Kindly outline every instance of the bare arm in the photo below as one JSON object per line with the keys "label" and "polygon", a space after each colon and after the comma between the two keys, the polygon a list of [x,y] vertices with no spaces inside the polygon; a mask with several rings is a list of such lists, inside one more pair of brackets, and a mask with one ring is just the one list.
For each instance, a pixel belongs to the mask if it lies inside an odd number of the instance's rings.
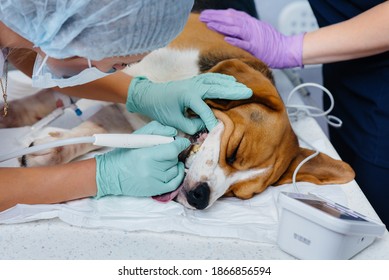
{"label": "bare arm", "polygon": [[126,103],[128,91],[129,86],[132,80],[132,77],[119,71],[119,72],[100,79],[86,84],[73,87],[61,88],[56,88],[56,90],[67,95],[75,96],[83,98],[99,100],[112,102],[119,103]]}
{"label": "bare arm", "polygon": [[309,64],[324,63],[348,60],[378,54],[389,50],[389,1],[385,2],[349,20],[313,31],[308,33],[304,36],[303,51],[303,64]]}
{"label": "bare arm", "polygon": [[96,195],[97,189],[95,178],[96,176],[96,166],[95,159],[87,159],[89,160],[80,161],[67,164],[49,167],[25,168],[0,168],[0,211],[7,209],[19,203],[28,204],[42,204],[57,203]]}

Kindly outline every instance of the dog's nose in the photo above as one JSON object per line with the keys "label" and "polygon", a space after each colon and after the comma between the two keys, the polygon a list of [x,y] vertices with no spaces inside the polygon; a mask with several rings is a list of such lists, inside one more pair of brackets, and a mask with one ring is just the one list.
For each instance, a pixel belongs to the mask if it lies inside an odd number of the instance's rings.
{"label": "dog's nose", "polygon": [[187,193],[187,200],[189,204],[197,209],[201,210],[206,208],[208,206],[210,193],[210,189],[208,183],[200,183],[196,188],[192,190]]}

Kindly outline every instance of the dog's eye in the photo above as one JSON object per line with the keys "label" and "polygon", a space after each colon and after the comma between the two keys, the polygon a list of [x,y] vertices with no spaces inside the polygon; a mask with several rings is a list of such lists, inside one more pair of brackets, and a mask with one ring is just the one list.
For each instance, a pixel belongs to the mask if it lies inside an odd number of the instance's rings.
{"label": "dog's eye", "polygon": [[226,162],[230,165],[233,164],[236,159],[236,155],[238,151],[238,149],[235,149],[233,153],[231,154],[233,155],[231,155],[226,158]]}
{"label": "dog's eye", "polygon": [[231,155],[226,158],[226,162],[230,165],[231,165],[235,162],[239,146],[237,146],[237,147],[233,152]]}
{"label": "dog's eye", "polygon": [[226,158],[226,162],[230,165],[231,165],[236,161],[238,153],[238,151],[243,139],[243,136],[240,140],[240,141],[234,150],[233,150],[232,154],[228,155]]}

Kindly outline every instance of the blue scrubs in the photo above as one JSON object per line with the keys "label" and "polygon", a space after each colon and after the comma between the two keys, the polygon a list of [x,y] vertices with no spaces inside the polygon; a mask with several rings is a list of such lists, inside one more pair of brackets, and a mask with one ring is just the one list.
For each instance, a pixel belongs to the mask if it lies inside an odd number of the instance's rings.
{"label": "blue scrubs", "polygon": [[223,9],[234,8],[232,9],[243,11],[249,14],[254,17],[258,18],[256,7],[254,0],[222,0],[224,1],[218,0],[196,0],[193,7],[192,11],[197,12],[199,12],[205,9]]}
{"label": "blue scrubs", "polygon": [[[366,196],[384,223],[389,227],[389,51],[381,54],[360,59],[323,65],[323,84],[333,93],[335,100],[335,106],[333,114],[341,118],[344,125],[339,129],[330,128],[330,139],[343,160],[349,163],[354,169],[356,173],[356,180]],[[347,20],[383,2],[376,0],[348,0],[308,0],[321,27]],[[328,100],[324,100],[324,104],[328,109]],[[389,34],[382,34],[382,36],[389,36]]]}

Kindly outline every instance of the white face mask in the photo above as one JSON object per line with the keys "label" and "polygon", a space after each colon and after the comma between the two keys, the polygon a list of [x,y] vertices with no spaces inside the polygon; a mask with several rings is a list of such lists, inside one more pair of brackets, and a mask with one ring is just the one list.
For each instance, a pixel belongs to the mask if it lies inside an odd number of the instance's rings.
{"label": "white face mask", "polygon": [[51,71],[46,62],[47,62],[48,56],[46,55],[44,59],[38,54],[34,65],[32,77],[32,86],[39,88],[49,88],[58,86],[60,88],[84,84],[107,76],[113,73],[105,73],[92,66],[90,61],[88,58],[88,68],[73,76],[66,78],[55,76],[55,74]]}

